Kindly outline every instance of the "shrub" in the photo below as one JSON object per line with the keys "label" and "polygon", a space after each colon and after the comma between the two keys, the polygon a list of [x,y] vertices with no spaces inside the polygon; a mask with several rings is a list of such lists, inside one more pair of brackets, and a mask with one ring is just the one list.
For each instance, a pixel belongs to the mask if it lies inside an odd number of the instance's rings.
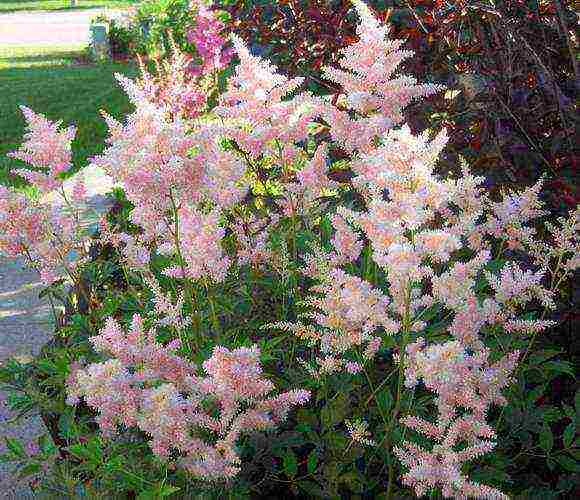
{"label": "shrub", "polygon": [[[562,2],[501,1],[490,4],[461,1],[445,2],[435,0],[391,1],[369,1],[381,19],[387,19],[393,24],[395,36],[408,39],[408,45],[417,55],[404,66],[416,77],[426,75],[449,86],[449,92],[430,99],[428,103],[409,107],[407,117],[413,130],[445,126],[450,134],[447,160],[440,167],[452,171],[462,157],[477,171],[485,174],[489,183],[498,189],[532,184],[546,173],[548,177],[543,195],[556,214],[576,206],[580,198],[576,185],[578,149],[573,137],[578,127],[576,108],[578,69],[573,53],[574,13]],[[230,13],[230,27],[261,53],[271,58],[286,74],[307,76],[309,88],[324,95],[341,91],[322,78],[320,68],[336,62],[338,50],[353,41],[355,22],[349,12],[350,2],[346,0],[318,1],[289,0],[285,2],[226,0],[216,3]]]}

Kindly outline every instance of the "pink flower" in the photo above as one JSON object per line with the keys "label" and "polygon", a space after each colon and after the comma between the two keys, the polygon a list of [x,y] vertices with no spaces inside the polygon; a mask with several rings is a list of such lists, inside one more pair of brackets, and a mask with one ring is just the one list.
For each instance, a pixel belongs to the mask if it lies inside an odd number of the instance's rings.
{"label": "pink flower", "polygon": [[57,189],[63,183],[60,174],[68,170],[72,164],[71,143],[76,133],[75,127],[71,126],[63,131],[58,130],[63,122],[53,123],[44,116],[36,113],[24,106],[19,106],[27,122],[27,130],[24,137],[24,142],[17,151],[9,153],[8,156],[25,162],[39,170],[31,170],[23,168],[14,170],[44,193]]}

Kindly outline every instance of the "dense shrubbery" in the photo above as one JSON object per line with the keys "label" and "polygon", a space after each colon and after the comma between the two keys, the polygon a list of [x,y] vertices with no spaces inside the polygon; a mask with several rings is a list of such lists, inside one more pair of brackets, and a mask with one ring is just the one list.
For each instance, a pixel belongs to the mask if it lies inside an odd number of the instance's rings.
{"label": "dense shrubbery", "polygon": [[[407,39],[409,48],[416,54],[405,66],[413,75],[445,83],[451,92],[432,97],[427,105],[410,106],[407,115],[413,130],[444,126],[449,132],[448,162],[441,166],[453,171],[460,157],[465,158],[475,171],[484,173],[494,187],[532,184],[544,174],[549,176],[543,193],[552,209],[559,211],[575,207],[580,200],[578,189],[578,116],[576,106],[580,76],[574,54],[572,31],[577,22],[575,14],[561,1],[512,1],[486,2],[422,0],[373,0],[369,2],[381,19],[389,19],[396,36]],[[308,76],[308,87],[318,92],[335,93],[341,91],[320,77],[320,66],[336,62],[338,50],[353,41],[355,25],[348,0],[290,0],[283,2],[235,0],[223,0],[216,3],[231,13],[231,28],[278,65],[284,73]]]}
{"label": "dense shrubbery", "polygon": [[360,1],[355,1],[358,31],[340,54],[332,53],[318,76],[335,95],[329,98],[300,90],[303,80],[285,76],[251,52],[240,38],[233,39],[237,64],[227,80],[222,72],[231,55],[210,12],[190,35],[201,60],[193,73],[178,49],[155,77],[145,72],[138,82],[119,78],[136,108],[123,124],[106,115],[111,134],[105,152],[93,161],[124,187],[92,239],[79,223],[86,196],[81,178],[69,194],[60,179],[69,166],[73,133],[24,108],[30,131],[15,156],[35,168],[18,172],[44,193],[57,192],[69,209],[55,212],[44,202],[0,187],[0,252],[24,259],[40,273],[51,301],[63,300],[66,313],[52,343],[31,363],[10,362],[0,370],[0,379],[13,389],[12,407],[24,413],[39,407],[55,441],[41,439],[36,450],[9,439],[9,458],[19,465],[23,475],[36,475],[39,490],[76,496],[131,498],[185,497],[320,498],[399,498],[413,494],[462,498],[499,498],[536,493],[555,498],[573,494],[579,472],[576,430],[580,412],[580,394],[573,394],[574,367],[557,346],[563,339],[540,339],[561,320],[554,311],[571,298],[569,283],[580,264],[579,208],[558,219],[543,209],[540,182],[517,191],[493,192],[464,165],[436,170],[449,140],[447,131],[417,134],[404,124],[405,111],[444,90],[439,85],[421,83],[401,72],[401,64],[412,57]]}

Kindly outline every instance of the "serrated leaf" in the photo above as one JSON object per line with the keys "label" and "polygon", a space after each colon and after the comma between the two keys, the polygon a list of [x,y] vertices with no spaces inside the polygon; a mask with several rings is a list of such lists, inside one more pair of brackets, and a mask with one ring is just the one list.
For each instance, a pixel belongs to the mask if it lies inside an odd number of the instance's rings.
{"label": "serrated leaf", "polygon": [[545,424],[555,422],[563,418],[563,415],[560,409],[552,406],[544,406],[546,407],[541,407],[542,411],[542,418]]}
{"label": "serrated leaf", "polygon": [[284,471],[289,478],[294,478],[297,472],[298,468],[298,464],[297,459],[295,454],[290,450],[284,455],[283,460],[283,465]]}
{"label": "serrated leaf", "polygon": [[568,456],[563,454],[555,457],[554,458],[563,468],[570,472],[580,472],[580,463]]}
{"label": "serrated leaf", "polygon": [[310,474],[314,473],[316,470],[318,462],[318,455],[317,450],[312,450],[308,456],[307,463],[307,472]]}
{"label": "serrated leaf", "polygon": [[543,364],[543,369],[553,371],[559,373],[565,373],[570,375],[574,377],[575,376],[575,372],[570,362],[564,361],[551,361]]}
{"label": "serrated leaf", "polygon": [[17,439],[10,437],[6,436],[5,441],[8,448],[14,455],[20,458],[27,458],[28,456],[22,443]]}
{"label": "serrated leaf", "polygon": [[574,439],[576,432],[576,422],[572,422],[567,425],[567,426],[564,431],[563,436],[563,442],[565,447],[568,448],[571,446],[572,442]]}
{"label": "serrated leaf", "polygon": [[548,425],[544,425],[541,430],[539,436],[539,441],[540,447],[545,451],[549,453],[553,446],[553,435],[551,430]]}
{"label": "serrated leaf", "polygon": [[34,474],[40,473],[41,469],[41,468],[40,464],[36,463],[30,463],[19,469],[18,474],[18,478],[21,479],[25,478]]}

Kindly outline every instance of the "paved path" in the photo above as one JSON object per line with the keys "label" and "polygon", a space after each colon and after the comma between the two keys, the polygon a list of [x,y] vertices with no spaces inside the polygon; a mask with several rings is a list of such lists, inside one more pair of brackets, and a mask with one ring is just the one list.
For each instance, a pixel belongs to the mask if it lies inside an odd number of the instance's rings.
{"label": "paved path", "polygon": [[[0,364],[11,357],[16,357],[23,361],[38,353],[43,345],[51,338],[53,327],[52,314],[46,301],[39,300],[38,295],[41,288],[41,284],[36,273],[24,269],[22,262],[14,262],[0,257]],[[112,183],[100,169],[87,167],[78,174],[84,177],[89,198],[89,209],[83,221],[87,224],[97,221],[95,215],[107,209],[108,199],[103,195],[111,189]],[[35,416],[16,425],[6,425],[11,416],[5,404],[6,394],[0,391],[0,454],[4,452],[4,435],[23,439],[25,443],[29,443],[36,437],[46,432],[39,417]],[[10,473],[10,467],[0,463],[0,500],[26,500],[33,497],[27,485],[18,482]],[[74,180],[70,180],[65,183],[65,190],[71,191]],[[58,198],[50,198],[50,203],[58,203]]]}
{"label": "paved path", "polygon": [[[41,285],[36,273],[24,269],[22,262],[12,262],[0,257],[0,364],[12,356],[25,360],[38,353],[43,345],[50,339],[53,326],[49,305],[44,301],[39,300],[38,295]],[[0,45],[83,44],[89,41],[89,21],[105,9],[88,9],[90,10],[50,12],[24,12],[0,14]],[[4,436],[18,437],[29,443],[38,436],[46,432],[39,417],[33,417],[16,425],[6,425],[11,416],[5,404],[7,394],[0,392],[0,455],[4,450]],[[82,171],[82,175],[86,178],[87,190],[91,197],[90,206],[98,211],[103,211],[107,204],[102,195],[110,189],[111,182],[98,170],[87,168]],[[27,485],[20,483],[11,475],[9,466],[0,464],[0,500],[26,500],[33,497]],[[118,16],[123,13],[119,11],[106,11],[111,15]],[[59,199],[54,199],[50,201],[57,204]],[[91,222],[91,218],[87,216],[86,222]],[[71,182],[66,183],[70,189]]]}
{"label": "paved path", "polygon": [[20,12],[0,14],[0,45],[25,45],[48,44],[77,44],[89,43],[89,28],[91,19],[106,11],[108,15],[118,17],[122,11],[108,10],[100,8],[74,11],[48,11]]}

